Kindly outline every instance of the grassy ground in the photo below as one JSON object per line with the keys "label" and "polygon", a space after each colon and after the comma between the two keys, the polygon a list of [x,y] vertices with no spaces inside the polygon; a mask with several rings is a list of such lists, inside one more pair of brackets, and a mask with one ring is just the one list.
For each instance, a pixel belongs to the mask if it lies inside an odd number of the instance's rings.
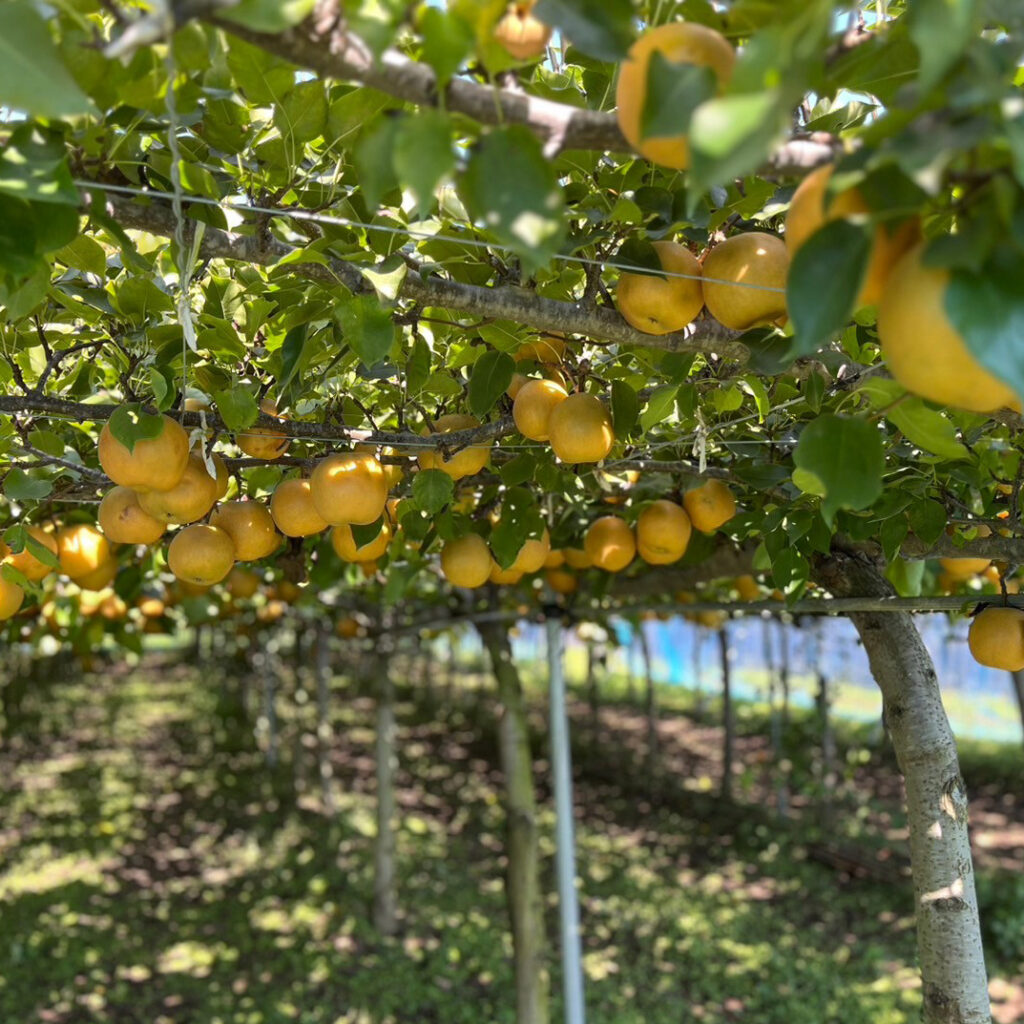
{"label": "grassy ground", "polygon": [[[401,753],[399,846],[402,917],[400,936],[381,942],[368,924],[373,826],[372,702],[339,677],[332,700],[334,793],[339,807],[332,819],[323,811],[304,706],[282,693],[282,764],[269,770],[217,671],[152,665],[57,683],[27,697],[18,731],[0,748],[0,1022],[278,1023],[512,1022],[509,940],[504,925],[501,782],[491,735],[493,709],[470,694],[445,701],[438,715],[406,690],[399,711]],[[612,708],[594,725],[577,706],[579,853],[589,1019],[598,1024],[756,1021],[760,1024],[897,1024],[918,1019],[919,1003],[908,891],[848,877],[810,859],[797,829],[776,827],[763,807],[720,808],[705,785],[688,785],[668,726],[661,800],[647,802],[628,770],[636,717]],[[552,825],[542,746],[538,746],[538,786],[544,798],[546,888],[551,892]],[[697,759],[707,731],[698,722],[687,735]],[[549,900],[549,935],[557,941],[556,902]],[[612,740],[620,745],[621,761],[603,756]]]}

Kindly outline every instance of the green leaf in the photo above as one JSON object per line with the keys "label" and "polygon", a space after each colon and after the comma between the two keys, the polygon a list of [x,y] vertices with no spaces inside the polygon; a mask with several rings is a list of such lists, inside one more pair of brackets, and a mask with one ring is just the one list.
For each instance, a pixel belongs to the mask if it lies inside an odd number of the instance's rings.
{"label": "green leaf", "polygon": [[52,40],[48,26],[28,0],[8,0],[0,5],[0,104],[38,117],[59,118],[94,112],[93,105],[68,73]]}
{"label": "green leaf", "polygon": [[471,26],[461,18],[450,12],[445,12],[435,7],[427,7],[420,18],[419,29],[423,42],[422,59],[433,68],[437,76],[439,86],[444,86],[452,78],[472,52],[474,44],[474,33]]}
{"label": "green leaf", "polygon": [[797,468],[811,474],[821,482],[825,492],[822,504],[822,516],[831,524],[837,511],[842,508],[857,510],[869,507],[882,493],[882,476],[884,469],[884,451],[881,437],[876,427],[867,421],[826,414],[819,417],[803,429],[792,457]]}
{"label": "green leaf", "polygon": [[945,311],[973,355],[987,370],[1014,390],[1018,396],[1024,396],[1024,347],[1019,343],[1024,334],[1024,300],[1021,295],[1019,260],[1014,249],[1000,247],[979,274],[965,269],[953,269],[945,295]]}
{"label": "green leaf", "polygon": [[283,392],[292,382],[298,373],[303,362],[308,334],[308,324],[303,324],[289,330],[281,347],[281,369],[278,384],[278,389]]}
{"label": "green leaf", "polygon": [[620,438],[628,436],[636,426],[639,417],[640,403],[638,394],[630,385],[620,380],[614,380],[611,386],[611,411],[615,436]]}
{"label": "green leaf", "polygon": [[398,185],[398,179],[394,169],[394,146],[400,122],[393,117],[383,117],[362,136],[355,147],[353,157],[361,189],[367,205],[371,211],[376,210],[384,196]]}
{"label": "green leaf", "polygon": [[174,381],[167,375],[152,365],[149,369],[149,378],[156,405],[159,411],[164,412],[172,406],[177,393]]}
{"label": "green leaf", "polygon": [[218,412],[228,429],[234,432],[246,429],[257,422],[259,415],[259,406],[253,394],[243,386],[237,386],[215,392],[213,396]]}
{"label": "green leaf", "polygon": [[59,560],[57,555],[48,547],[39,541],[30,532],[26,531],[24,537],[23,549],[27,550],[30,555],[47,566],[55,569],[59,567]]}
{"label": "green leaf", "polygon": [[260,105],[270,105],[280,101],[295,84],[295,70],[291,65],[259,48],[248,44],[232,36],[228,36],[227,64],[234,81],[250,102]]}
{"label": "green leaf", "polygon": [[75,269],[96,275],[101,278],[106,275],[106,254],[102,246],[87,235],[83,234],[55,253],[56,259]]}
{"label": "green leaf", "polygon": [[896,590],[899,597],[916,597],[921,595],[926,562],[920,561],[910,561],[900,558],[896,558],[886,567],[885,574]]}
{"label": "green leaf", "polygon": [[975,0],[915,0],[907,8],[906,16],[910,36],[919,51],[921,64],[919,78],[921,87],[926,90],[934,86],[962,55],[975,36]]}
{"label": "green leaf", "polygon": [[30,124],[19,127],[0,151],[0,190],[20,198],[45,203],[58,203],[78,207],[82,200],[72,181],[63,140],[55,133],[49,133],[35,125]]}
{"label": "green leaf", "polygon": [[945,508],[938,502],[931,499],[922,499],[909,507],[907,513],[911,529],[921,542],[928,546],[935,544],[945,531],[947,520],[947,514]]}
{"label": "green leaf", "polygon": [[355,545],[357,549],[366,546],[378,537],[383,527],[383,515],[373,522],[368,524],[352,524],[350,527]]}
{"label": "green leaf", "polygon": [[38,475],[38,471],[27,471],[17,468],[12,468],[6,475],[4,479],[4,493],[7,498],[14,501],[39,500],[48,496],[52,491],[52,481],[45,477]]}
{"label": "green leaf", "polygon": [[599,60],[617,63],[623,59],[633,40],[633,6],[630,0],[601,0],[600,4],[589,0],[539,0],[533,12],[543,23],[556,27],[571,40],[574,47]]}
{"label": "green leaf", "polygon": [[783,589],[788,587],[792,584],[805,582],[809,579],[810,567],[806,558],[797,550],[790,546],[783,546],[771,561],[772,578],[776,586]]}
{"label": "green leaf", "polygon": [[433,206],[435,189],[455,165],[455,152],[452,140],[450,118],[442,111],[423,107],[416,114],[403,118],[395,135],[393,153],[394,168],[399,184],[411,191],[416,200],[420,217],[427,215]]}
{"label": "green leaf", "polygon": [[502,501],[501,515],[496,527],[492,530],[489,542],[494,558],[503,569],[508,568],[514,561],[526,540],[533,536],[539,536],[543,528],[543,521],[535,495],[524,487],[513,487],[507,491]]}
{"label": "green leaf", "polygon": [[461,179],[459,192],[472,217],[519,256],[527,274],[531,274],[547,264],[558,251],[565,235],[564,198],[554,164],[543,156],[539,140],[522,125],[495,128],[482,139]]}
{"label": "green leaf", "polygon": [[325,133],[328,116],[328,106],[326,93],[323,83],[317,79],[300,83],[275,107],[274,121],[280,133],[299,143],[309,142]]}
{"label": "green leaf", "polygon": [[900,514],[885,520],[881,525],[879,532],[879,538],[885,558],[889,562],[898,554],[899,550],[909,531],[909,527],[907,519],[904,515]]}
{"label": "green leaf", "polygon": [[475,415],[480,416],[491,410],[510,385],[515,369],[515,362],[510,354],[490,350],[483,353],[474,363],[468,386],[468,402],[470,409]]}
{"label": "green leaf", "polygon": [[368,369],[382,361],[389,353],[395,338],[395,327],[389,311],[381,306],[374,296],[358,295],[341,302],[335,310],[335,316],[347,343]]}
{"label": "green leaf", "polygon": [[115,439],[119,441],[132,452],[137,442],[144,440],[151,440],[160,436],[164,429],[164,421],[162,416],[145,412],[140,405],[129,403],[118,407],[108,420],[111,433]]}
{"label": "green leaf", "polygon": [[406,363],[406,385],[409,396],[415,396],[422,390],[430,374],[431,356],[430,347],[422,336],[418,335],[414,341]]}
{"label": "green leaf", "polygon": [[535,455],[528,453],[521,453],[500,467],[499,473],[504,483],[510,487],[524,484],[532,480],[537,469],[538,460]]}
{"label": "green leaf", "polygon": [[454,482],[449,475],[440,470],[422,470],[413,476],[412,487],[412,498],[416,508],[429,515],[435,515],[451,502],[454,494]]}
{"label": "green leaf", "polygon": [[843,328],[849,320],[863,279],[872,242],[872,236],[867,227],[841,218],[827,223],[810,237],[801,247],[793,259],[787,276],[786,295],[788,312],[793,321],[795,335],[791,352],[792,357],[808,355],[818,350],[832,334]]}
{"label": "green leaf", "polygon": [[657,387],[651,394],[646,407],[640,417],[641,430],[645,432],[655,425],[664,421],[674,406],[677,388],[670,386]]}
{"label": "green leaf", "polygon": [[241,0],[237,3],[225,6],[217,13],[225,19],[244,26],[260,33],[280,33],[298,24],[311,13],[315,5],[315,0]]}
{"label": "green leaf", "polygon": [[869,378],[858,389],[868,397],[874,409],[885,409],[885,417],[915,445],[942,458],[957,460],[969,458],[971,453],[957,438],[955,425],[941,412],[930,407],[921,399],[910,394],[895,381],[879,378]]}
{"label": "green leaf", "polygon": [[696,192],[704,192],[711,186],[742,176],[758,167],[787,128],[788,113],[774,91],[720,97],[707,101],[694,112],[690,130],[691,176]]}
{"label": "green leaf", "polygon": [[691,117],[697,107],[714,96],[717,88],[717,77],[711,67],[694,64],[682,64],[671,61],[659,51],[654,51],[648,65],[647,88],[640,126],[643,139],[687,134]]}

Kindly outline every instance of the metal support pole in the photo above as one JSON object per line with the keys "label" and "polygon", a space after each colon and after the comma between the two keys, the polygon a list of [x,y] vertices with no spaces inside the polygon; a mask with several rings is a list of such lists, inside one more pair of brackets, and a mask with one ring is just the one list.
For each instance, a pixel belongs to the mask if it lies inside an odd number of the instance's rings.
{"label": "metal support pole", "polygon": [[559,897],[563,967],[563,983],[566,1024],[584,1024],[585,1015],[578,896],[576,886],[574,831],[570,751],[562,645],[562,624],[556,617],[549,617],[546,623],[548,665],[549,669],[551,745],[556,811],[556,862]]}

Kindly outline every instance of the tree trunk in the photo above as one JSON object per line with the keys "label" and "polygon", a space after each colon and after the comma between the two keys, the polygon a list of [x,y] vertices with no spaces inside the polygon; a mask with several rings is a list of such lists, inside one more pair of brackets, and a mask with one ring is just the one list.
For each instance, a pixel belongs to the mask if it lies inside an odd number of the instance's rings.
{"label": "tree trunk", "polygon": [[262,720],[265,741],[264,750],[265,761],[268,766],[275,767],[278,759],[276,699],[277,667],[274,656],[265,649],[260,656],[263,683],[262,696]]}
{"label": "tree trunk", "polygon": [[394,828],[395,804],[394,778],[396,770],[394,692],[390,654],[381,641],[376,657],[370,659],[370,664],[375,665],[374,680],[377,692],[376,736],[377,832],[374,853],[375,868],[373,916],[374,924],[380,934],[387,936],[394,935],[397,929],[396,858],[396,840]]}
{"label": "tree trunk", "polygon": [[705,698],[703,684],[702,650],[704,635],[701,626],[693,625],[692,630],[693,645],[692,649],[693,665],[693,682],[695,693],[695,714],[698,719],[702,719],[705,711]]}
{"label": "tree trunk", "polygon": [[780,622],[779,667],[779,683],[781,694],[781,702],[778,707],[773,707],[772,720],[773,746],[778,753],[776,788],[776,806],[779,817],[788,816],[790,794],[789,789],[789,763],[785,755],[785,747],[789,721],[790,671],[789,625],[783,618]]}
{"label": "tree trunk", "polygon": [[506,895],[512,927],[516,986],[516,1024],[547,1024],[549,1017],[549,981],[545,964],[543,902],[539,874],[539,840],[526,707],[519,674],[514,663],[506,626],[498,624],[481,624],[479,628],[481,639],[490,656],[502,707],[499,729],[500,754],[505,778],[507,828],[507,859]]}
{"label": "tree trunk", "polygon": [[[881,691],[896,757],[905,782],[915,900],[919,960],[923,985],[923,1024],[988,1024],[991,1018],[967,823],[968,805],[954,738],[943,706],[934,666],[910,615],[895,612],[851,613],[850,617],[864,644],[875,680]],[[816,569],[816,579],[836,596],[892,596],[894,591],[877,567],[856,556],[834,553]]]}
{"label": "tree trunk", "polygon": [[645,777],[648,793],[653,793],[657,772],[658,746],[658,721],[654,677],[649,641],[641,623],[638,628],[637,637],[643,660],[645,695],[646,733],[646,754]]}
{"label": "tree trunk", "polygon": [[828,829],[832,821],[833,803],[832,798],[836,780],[836,756],[834,735],[831,722],[830,709],[831,701],[829,679],[823,664],[824,644],[824,630],[827,620],[822,616],[814,624],[815,633],[816,671],[818,687],[815,699],[819,725],[821,751],[820,784],[821,788],[820,815],[820,823],[824,829]]}
{"label": "tree trunk", "polygon": [[1024,728],[1024,672],[1012,672],[1011,677],[1020,712],[1022,724],[1022,728]]}
{"label": "tree trunk", "polygon": [[331,817],[335,814],[335,806],[332,779],[332,768],[330,758],[332,739],[329,702],[331,677],[330,672],[330,634],[326,623],[321,623],[317,631],[316,644],[317,727],[316,732],[317,742],[318,768],[321,784],[321,796],[325,813]]}
{"label": "tree trunk", "polygon": [[596,661],[596,644],[593,638],[586,640],[587,659],[586,664],[586,690],[592,724],[596,727],[598,723],[599,711],[599,692]]}
{"label": "tree trunk", "polygon": [[722,750],[723,762],[720,794],[725,799],[730,799],[732,794],[732,776],[734,737],[734,719],[731,690],[730,663],[727,628],[723,626],[717,631],[720,654],[722,676],[723,712],[723,746]]}
{"label": "tree trunk", "polygon": [[635,665],[635,654],[642,632],[642,623],[637,623],[634,629],[633,639],[626,653],[627,697],[627,703],[631,709],[636,707],[637,701],[637,696]]}

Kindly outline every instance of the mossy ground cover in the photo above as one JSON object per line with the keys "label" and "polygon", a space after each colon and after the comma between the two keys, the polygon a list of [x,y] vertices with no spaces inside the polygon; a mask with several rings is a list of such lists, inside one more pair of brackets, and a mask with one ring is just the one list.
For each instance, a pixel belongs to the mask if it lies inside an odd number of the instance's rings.
{"label": "mossy ground cover", "polygon": [[[217,671],[154,661],[132,670],[57,681],[27,696],[0,755],[0,1021],[227,1023],[512,1022],[512,989],[502,881],[502,817],[491,705],[473,689],[427,701],[413,688],[400,690],[400,935],[382,942],[369,924],[373,822],[373,700],[340,677],[332,695],[335,816],[323,813],[307,710],[294,714],[295,680],[282,684],[280,764],[268,769],[235,699],[238,685]],[[589,1018],[606,1024],[753,1021],[783,1024],[896,1024],[917,1019],[919,1004],[909,890],[845,876],[809,858],[799,829],[777,827],[751,787],[738,811],[678,775],[679,743],[668,722],[664,765],[652,800],[631,772],[629,712],[611,707],[594,727],[581,706],[577,710],[579,850]],[[537,747],[547,889],[552,892],[553,824],[542,739]],[[549,935],[557,943],[557,904],[549,899]],[[602,758],[602,747],[619,738],[623,756]],[[705,726],[693,723],[689,738],[699,745]],[[552,984],[559,1013],[557,967]]]}

